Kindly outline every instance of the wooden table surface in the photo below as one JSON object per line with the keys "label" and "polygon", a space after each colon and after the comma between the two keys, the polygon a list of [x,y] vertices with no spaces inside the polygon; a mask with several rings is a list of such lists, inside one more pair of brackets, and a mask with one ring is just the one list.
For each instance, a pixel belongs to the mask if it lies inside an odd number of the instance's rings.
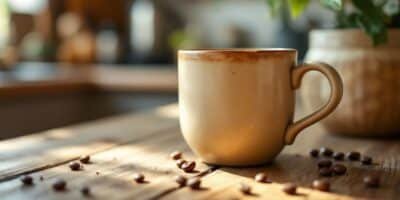
{"label": "wooden table surface", "polygon": [[[329,135],[316,125],[303,132],[292,146],[287,146],[273,164],[250,168],[231,168],[208,166],[202,163],[191,152],[184,142],[179,130],[177,105],[169,105],[142,113],[136,113],[104,119],[84,124],[51,130],[41,133],[0,142],[0,199],[88,199],[79,192],[83,186],[90,186],[93,194],[92,199],[239,199],[386,199],[400,199],[400,142],[395,139],[382,140],[347,138]],[[354,150],[373,157],[376,164],[369,166],[364,166],[357,162],[342,161],[348,168],[347,175],[328,178],[332,185],[332,192],[321,192],[310,189],[311,181],[318,178],[316,160],[308,156],[309,149],[327,146],[342,152]],[[197,172],[187,174],[177,168],[174,162],[169,157],[169,153],[175,150],[183,151],[185,160],[197,160]],[[187,188],[179,188],[172,178],[179,174],[189,177],[201,176],[203,189],[195,191]],[[92,163],[84,166],[83,170],[71,171],[68,166],[68,162],[75,160],[81,155],[91,154]],[[364,187],[362,177],[370,173],[378,173],[381,177],[381,187],[373,189]],[[292,196],[282,193],[282,183],[293,182],[300,186],[298,195]],[[64,178],[67,182],[67,190],[63,192],[53,192],[51,185],[56,178]],[[264,184],[253,182],[253,176],[259,172],[266,172],[274,183]],[[19,179],[22,174],[31,174],[34,178],[34,186],[23,186]],[[237,190],[240,183],[247,183],[252,187],[253,195],[244,195]],[[139,184],[132,181],[135,172],[142,172],[146,177],[147,183]],[[41,175],[44,180],[38,180]]]}

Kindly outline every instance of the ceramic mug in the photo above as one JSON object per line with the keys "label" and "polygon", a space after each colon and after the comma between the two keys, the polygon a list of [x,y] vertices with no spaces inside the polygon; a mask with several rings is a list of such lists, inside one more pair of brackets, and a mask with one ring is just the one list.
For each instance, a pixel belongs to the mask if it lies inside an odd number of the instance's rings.
{"label": "ceramic mug", "polygon": [[[340,102],[342,95],[342,81],[337,72],[330,66],[321,62],[305,63],[297,66],[297,51],[293,49],[212,49],[208,50],[179,50],[178,55],[179,99],[180,125],[181,130],[186,141],[193,151],[207,163],[212,164],[232,166],[246,166],[267,163],[273,160],[285,145],[292,144],[296,136],[303,129],[317,122],[332,112]],[[329,81],[331,89],[330,99],[324,107],[297,122],[293,122],[295,103],[295,91],[300,85],[303,75],[309,71],[317,71],[323,74]]]}

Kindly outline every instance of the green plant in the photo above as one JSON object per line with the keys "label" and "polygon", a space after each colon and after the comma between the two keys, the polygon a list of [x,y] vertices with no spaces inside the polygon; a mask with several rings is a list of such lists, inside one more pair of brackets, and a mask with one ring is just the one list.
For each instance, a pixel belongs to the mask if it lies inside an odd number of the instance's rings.
{"label": "green plant", "polygon": [[[374,45],[384,44],[387,40],[387,27],[400,27],[400,0],[319,0],[320,3],[336,13],[337,19],[337,24],[336,28],[360,28],[371,37]],[[296,18],[301,14],[310,2],[310,0],[266,0],[270,8],[272,15],[276,15],[279,11],[284,3],[287,3],[292,17]]]}

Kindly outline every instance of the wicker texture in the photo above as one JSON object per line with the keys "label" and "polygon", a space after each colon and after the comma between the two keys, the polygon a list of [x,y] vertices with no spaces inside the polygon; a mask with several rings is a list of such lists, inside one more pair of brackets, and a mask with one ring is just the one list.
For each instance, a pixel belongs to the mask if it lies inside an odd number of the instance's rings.
{"label": "wicker texture", "polygon": [[[342,77],[344,84],[344,93],[342,101],[336,110],[329,116],[321,122],[328,131],[333,133],[357,136],[379,136],[400,135],[400,30],[389,30],[389,44],[377,47],[372,46],[369,39],[365,34],[358,30],[353,30],[337,31],[315,31],[311,33],[310,49],[306,56],[306,61],[324,61],[334,66]],[[311,74],[304,79],[302,94],[307,111],[311,112],[326,102],[329,96],[329,88],[328,84],[323,77],[317,74]]]}

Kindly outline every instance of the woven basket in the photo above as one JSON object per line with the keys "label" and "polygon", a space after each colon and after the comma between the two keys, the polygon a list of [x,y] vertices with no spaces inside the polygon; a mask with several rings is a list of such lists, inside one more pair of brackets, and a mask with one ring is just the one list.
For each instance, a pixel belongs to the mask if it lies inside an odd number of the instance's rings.
{"label": "woven basket", "polygon": [[[347,30],[318,30],[310,32],[310,48],[306,56],[306,61],[323,61],[335,67],[342,77],[344,84],[344,93],[342,101],[338,107],[331,115],[321,122],[326,129],[332,133],[356,136],[381,136],[400,135],[400,29],[393,29],[389,30],[389,42],[383,45],[376,47],[373,46],[369,37],[361,31],[356,29],[351,29]],[[301,92],[304,100],[306,110],[310,112],[322,105],[327,101],[329,93],[329,85],[321,75],[313,73],[309,73],[304,80],[303,88]]]}

